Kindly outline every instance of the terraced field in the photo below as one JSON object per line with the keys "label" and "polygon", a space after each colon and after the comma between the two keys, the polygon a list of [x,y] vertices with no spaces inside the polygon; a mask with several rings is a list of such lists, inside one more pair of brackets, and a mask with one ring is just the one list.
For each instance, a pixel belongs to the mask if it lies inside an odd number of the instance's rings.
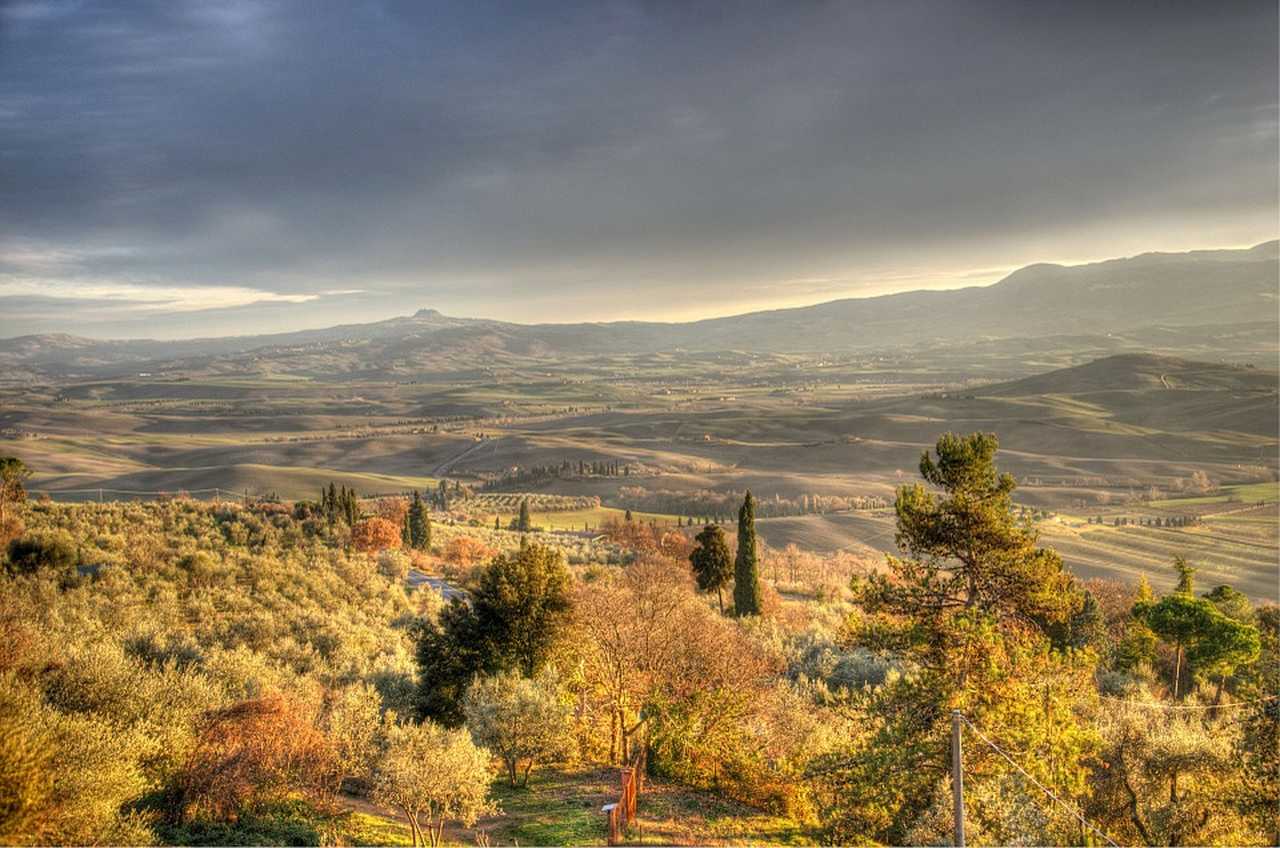
{"label": "terraced field", "polygon": [[1079,575],[1131,580],[1145,574],[1156,589],[1168,589],[1176,582],[1170,564],[1175,555],[1182,555],[1200,570],[1198,578],[1202,586],[1229,584],[1258,600],[1277,599],[1277,562],[1280,552],[1276,505],[1255,508],[1248,513],[1206,518],[1201,526],[1185,528],[1161,528],[1134,526],[1115,527],[1104,525],[1073,527],[1062,524],[1049,524],[1044,528],[1043,541],[1059,551],[1070,568]]}
{"label": "terraced field", "polygon": [[[1183,555],[1198,568],[1201,586],[1229,584],[1257,600],[1280,600],[1280,506],[1274,499],[1261,505],[1241,506],[1215,514],[1206,514],[1199,525],[1181,528],[1089,524],[1086,518],[1061,515],[1039,523],[1042,544],[1057,550],[1072,573],[1085,578],[1098,577],[1130,582],[1145,574],[1156,589],[1170,589],[1176,580],[1170,565],[1175,555]],[[765,519],[756,521],[761,536],[770,546],[781,547],[791,543],[821,551],[848,550],[859,554],[874,551],[896,553],[892,511],[881,511]],[[1169,501],[1177,507],[1143,509],[1147,515],[1170,514],[1189,505],[1184,501]]]}

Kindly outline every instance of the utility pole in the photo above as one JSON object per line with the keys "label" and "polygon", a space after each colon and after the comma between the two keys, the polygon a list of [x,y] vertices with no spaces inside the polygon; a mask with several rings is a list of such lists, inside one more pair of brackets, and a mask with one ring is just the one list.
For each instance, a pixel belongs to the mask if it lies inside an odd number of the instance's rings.
{"label": "utility pole", "polygon": [[951,737],[952,759],[952,780],[954,811],[954,845],[958,848],[964,848],[965,844],[964,819],[963,774],[962,767],[962,743],[961,738],[963,717],[960,710],[956,709],[952,711],[952,730]]}

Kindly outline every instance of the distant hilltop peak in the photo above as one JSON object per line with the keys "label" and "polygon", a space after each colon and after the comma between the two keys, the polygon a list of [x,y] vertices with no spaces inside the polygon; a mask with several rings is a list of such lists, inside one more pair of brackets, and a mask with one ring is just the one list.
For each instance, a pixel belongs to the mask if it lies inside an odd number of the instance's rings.
{"label": "distant hilltop peak", "polygon": [[414,314],[413,318],[438,318],[443,317],[442,313],[433,308],[424,308],[419,310]]}

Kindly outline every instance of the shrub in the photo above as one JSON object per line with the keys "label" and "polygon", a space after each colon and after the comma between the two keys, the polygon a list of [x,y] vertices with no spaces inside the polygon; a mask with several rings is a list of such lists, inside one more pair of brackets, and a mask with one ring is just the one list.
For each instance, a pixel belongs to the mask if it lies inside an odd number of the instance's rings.
{"label": "shrub", "polygon": [[336,769],[334,755],[326,739],[301,713],[297,706],[276,693],[260,699],[241,702],[208,714],[199,735],[197,746],[179,782],[181,801],[178,811],[180,819],[189,820],[205,815],[218,819],[230,818],[261,803],[282,799],[294,790],[318,796],[330,789]]}
{"label": "shrub", "polygon": [[11,573],[28,574],[44,569],[63,571],[70,570],[76,563],[78,559],[75,541],[69,533],[63,530],[55,531],[39,531],[21,536],[10,543],[8,553],[8,568]]}

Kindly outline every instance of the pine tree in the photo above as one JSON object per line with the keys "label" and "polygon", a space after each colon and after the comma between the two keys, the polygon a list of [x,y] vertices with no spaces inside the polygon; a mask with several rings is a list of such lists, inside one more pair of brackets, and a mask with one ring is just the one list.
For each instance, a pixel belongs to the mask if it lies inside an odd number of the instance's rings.
{"label": "pine tree", "polygon": [[757,547],[754,523],[754,499],[748,490],[739,513],[738,526],[738,547],[735,565],[734,610],[736,616],[759,615],[762,607],[762,594],[759,580]]}

